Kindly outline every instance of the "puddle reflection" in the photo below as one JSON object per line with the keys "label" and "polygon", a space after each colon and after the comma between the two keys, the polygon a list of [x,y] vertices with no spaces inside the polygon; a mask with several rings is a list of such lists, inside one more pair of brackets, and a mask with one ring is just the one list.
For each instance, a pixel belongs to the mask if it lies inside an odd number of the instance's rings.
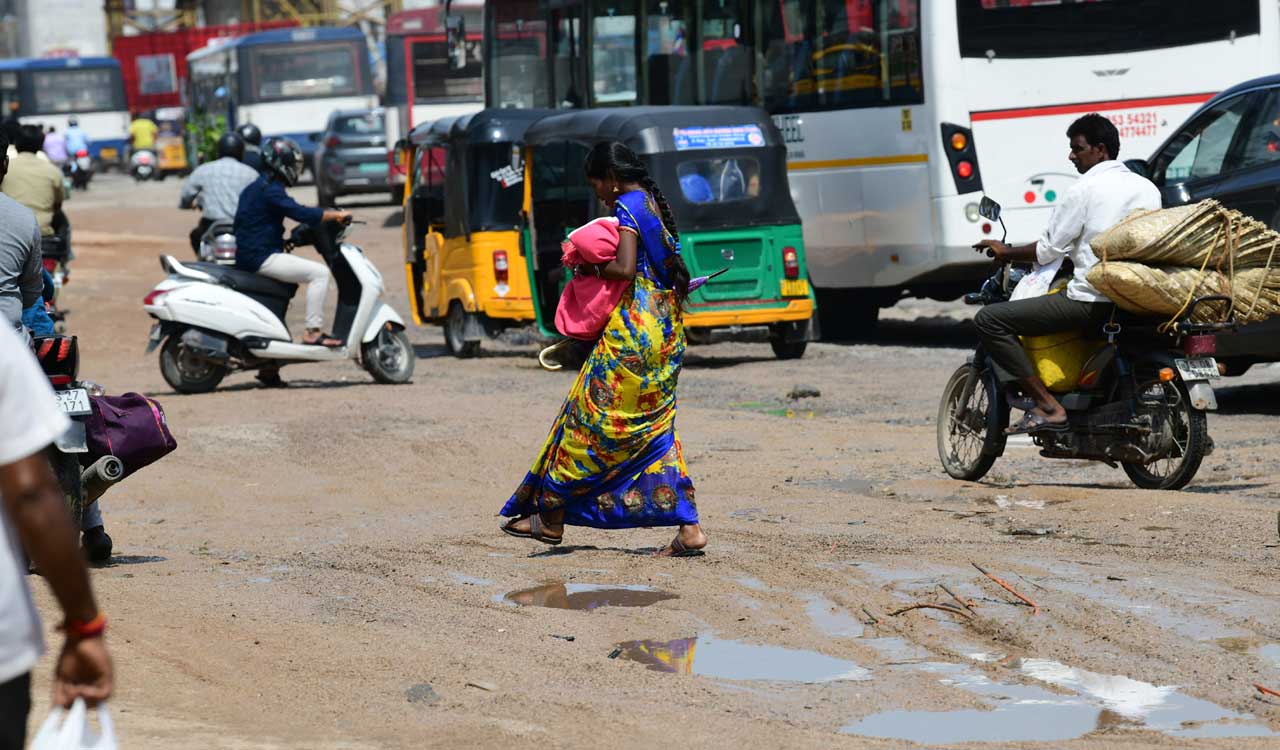
{"label": "puddle reflection", "polygon": [[806,613],[813,624],[820,632],[833,637],[850,638],[860,637],[864,631],[864,625],[848,612],[830,600],[820,595],[812,594],[807,597]]}
{"label": "puddle reflection", "polygon": [[767,645],[749,644],[704,634],[696,637],[667,641],[649,640],[620,643],[621,658],[644,664],[651,670],[674,673],[698,675],[722,679],[812,683],[864,680],[870,679],[870,671],[851,662],[811,651]]}
{"label": "puddle reflection", "polygon": [[1253,717],[1236,713],[1215,704],[1180,693],[1173,686],[1158,686],[1117,675],[1103,675],[1041,659],[1016,660],[1011,666],[1028,677],[1065,690],[1067,694],[1056,693],[1039,686],[991,681],[987,676],[965,665],[930,663],[928,671],[943,674],[941,682],[992,699],[991,710],[967,709],[952,711],[889,711],[870,716],[841,729],[845,733],[933,744],[972,742],[1018,742],[1070,740],[1096,730],[1124,728],[1151,729],[1182,737],[1222,737],[1273,736],[1265,725],[1237,723]]}
{"label": "puddle reflection", "polygon": [[587,611],[603,607],[646,607],[664,600],[677,599],[678,595],[641,585],[609,585],[574,583],[554,583],[512,592],[505,595],[505,601],[521,605]]}

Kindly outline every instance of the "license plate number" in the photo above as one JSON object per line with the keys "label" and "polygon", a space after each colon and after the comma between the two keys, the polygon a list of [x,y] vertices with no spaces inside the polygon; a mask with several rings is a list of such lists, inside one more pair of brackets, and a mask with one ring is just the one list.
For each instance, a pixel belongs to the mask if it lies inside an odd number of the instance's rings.
{"label": "license plate number", "polygon": [[1214,380],[1220,377],[1216,360],[1210,356],[1205,358],[1183,359],[1175,359],[1176,366],[1183,380]]}
{"label": "license plate number", "polygon": [[88,415],[92,413],[87,390],[82,387],[63,391],[55,391],[55,396],[63,413],[72,416],[79,416]]}
{"label": "license plate number", "polygon": [[114,148],[102,148],[99,155],[101,159],[108,160],[115,160],[118,156],[118,151]]}
{"label": "license plate number", "polygon": [[386,174],[388,171],[388,165],[384,162],[376,162],[374,163],[362,163],[359,167],[359,172],[363,174]]}
{"label": "license plate number", "polygon": [[786,297],[806,297],[809,293],[809,285],[807,280],[801,279],[794,280],[781,280],[781,296]]}

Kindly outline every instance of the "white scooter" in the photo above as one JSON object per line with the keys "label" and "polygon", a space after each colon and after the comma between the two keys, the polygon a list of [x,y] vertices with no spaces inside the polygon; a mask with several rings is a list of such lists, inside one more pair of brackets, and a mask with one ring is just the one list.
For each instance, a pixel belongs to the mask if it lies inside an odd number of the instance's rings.
{"label": "white scooter", "polygon": [[160,366],[163,377],[179,393],[211,392],[231,370],[274,370],[286,364],[356,359],[380,383],[406,383],[412,378],[416,356],[399,315],[380,299],[384,288],[381,274],[357,246],[345,242],[346,228],[332,221],[315,228],[300,226],[293,230],[288,245],[291,249],[313,243],[333,274],[339,292],[333,335],[346,342],[341,348],[294,343],[283,319],[297,286],[216,263],[181,263],[172,255],[161,256],[161,266],[170,274],[144,298],[144,309],[158,321],[152,328],[148,353],[161,346]]}

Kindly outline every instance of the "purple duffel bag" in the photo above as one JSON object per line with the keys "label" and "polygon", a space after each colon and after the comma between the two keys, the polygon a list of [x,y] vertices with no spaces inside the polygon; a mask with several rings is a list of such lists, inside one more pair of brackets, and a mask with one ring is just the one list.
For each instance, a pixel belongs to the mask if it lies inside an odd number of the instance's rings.
{"label": "purple duffel bag", "polygon": [[113,455],[124,463],[124,478],[165,456],[176,448],[176,442],[168,428],[163,410],[158,403],[137,393],[130,392],[117,396],[90,396],[93,413],[86,418],[86,434],[88,451],[83,462],[87,465],[106,455]]}

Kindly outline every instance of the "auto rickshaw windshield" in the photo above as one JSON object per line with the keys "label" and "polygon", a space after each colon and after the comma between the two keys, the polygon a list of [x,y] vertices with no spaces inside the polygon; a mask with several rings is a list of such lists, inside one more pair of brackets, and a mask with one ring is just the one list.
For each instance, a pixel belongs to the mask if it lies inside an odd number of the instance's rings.
{"label": "auto rickshaw windshield", "polygon": [[469,146],[468,160],[469,166],[468,182],[470,187],[468,198],[469,231],[499,231],[519,228],[524,192],[524,173],[523,163],[518,150],[514,151],[511,143],[482,143]]}

